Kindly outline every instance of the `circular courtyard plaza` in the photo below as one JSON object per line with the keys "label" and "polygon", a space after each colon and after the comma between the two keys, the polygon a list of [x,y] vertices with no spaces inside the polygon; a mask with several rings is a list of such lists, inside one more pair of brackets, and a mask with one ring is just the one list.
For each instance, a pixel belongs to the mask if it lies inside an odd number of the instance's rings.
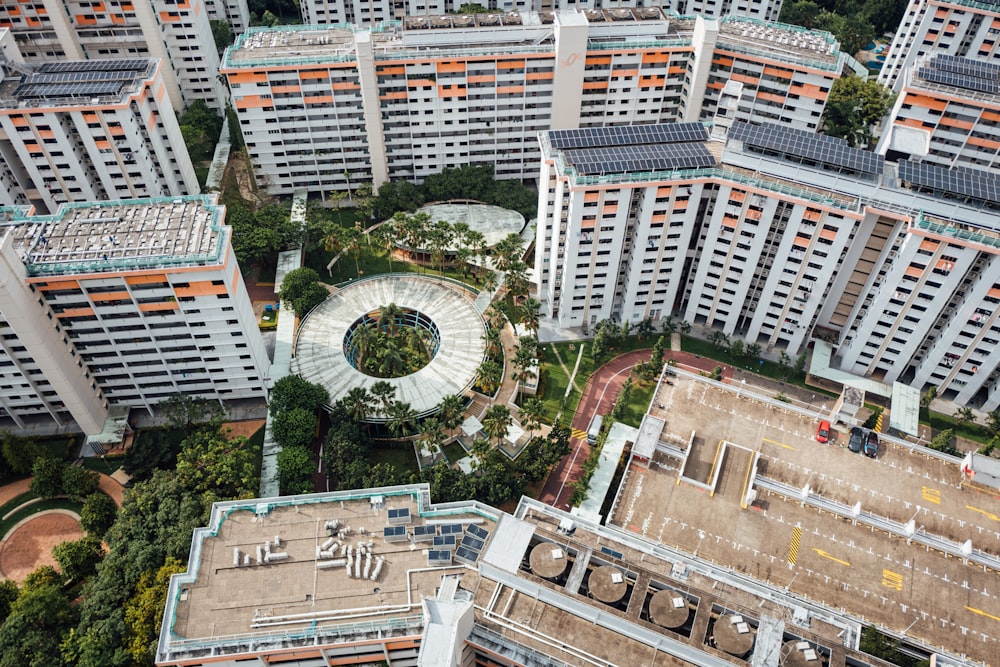
{"label": "circular courtyard plaza", "polygon": [[[485,323],[474,305],[474,295],[458,286],[433,277],[413,275],[394,275],[369,278],[350,284],[313,309],[300,325],[291,370],[310,382],[320,384],[329,391],[331,404],[344,397],[355,387],[370,389],[376,382],[383,381],[396,387],[396,400],[410,404],[418,415],[434,413],[446,395],[463,393],[472,387],[485,354]],[[434,322],[441,337],[436,353],[426,366],[412,374],[395,378],[380,378],[369,375],[355,368],[345,352],[345,342],[352,326],[365,314],[377,315],[380,308],[390,304],[421,313]],[[374,415],[370,421],[385,421],[385,415]]]}

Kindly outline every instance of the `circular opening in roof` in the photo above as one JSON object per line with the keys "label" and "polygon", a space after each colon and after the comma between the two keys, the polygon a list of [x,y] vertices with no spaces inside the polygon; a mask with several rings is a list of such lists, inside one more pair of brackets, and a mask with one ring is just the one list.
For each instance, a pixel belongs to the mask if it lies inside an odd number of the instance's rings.
{"label": "circular opening in roof", "polygon": [[440,333],[434,321],[420,311],[389,304],[362,316],[350,325],[344,337],[344,354],[349,363],[357,370],[372,377],[383,378],[396,378],[413,374],[428,365],[436,356],[440,346]]}

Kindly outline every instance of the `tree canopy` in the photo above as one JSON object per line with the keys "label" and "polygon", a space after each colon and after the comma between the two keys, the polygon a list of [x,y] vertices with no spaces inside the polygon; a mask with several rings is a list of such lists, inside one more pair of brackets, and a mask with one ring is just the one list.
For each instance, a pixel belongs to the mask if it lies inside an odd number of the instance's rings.
{"label": "tree canopy", "polygon": [[302,267],[289,272],[285,275],[279,295],[282,301],[288,301],[297,316],[303,317],[314,307],[328,298],[330,292],[321,284],[319,274],[314,270],[308,267]]}
{"label": "tree canopy", "polygon": [[873,79],[865,80],[855,76],[846,76],[835,81],[831,89],[822,121],[823,132],[828,135],[846,139],[849,145],[861,148],[869,148],[874,141],[873,128],[892,107],[895,97],[893,93]]}
{"label": "tree canopy", "polygon": [[194,100],[178,118],[181,133],[183,137],[191,160],[196,163],[212,159],[223,125],[223,119],[218,113],[209,108],[203,100]]}

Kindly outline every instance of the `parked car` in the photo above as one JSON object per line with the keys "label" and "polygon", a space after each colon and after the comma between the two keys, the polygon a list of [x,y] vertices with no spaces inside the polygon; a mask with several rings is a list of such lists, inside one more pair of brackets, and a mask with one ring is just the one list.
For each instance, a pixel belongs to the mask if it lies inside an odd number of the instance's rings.
{"label": "parked car", "polygon": [[821,420],[816,433],[816,440],[821,443],[827,443],[829,440],[831,427],[829,421]]}
{"label": "parked car", "polygon": [[878,434],[874,431],[869,431],[864,445],[863,452],[865,455],[871,458],[877,458],[878,450]]}
{"label": "parked car", "polygon": [[851,452],[860,453],[863,445],[865,439],[863,430],[859,427],[851,427],[850,432],[848,447]]}

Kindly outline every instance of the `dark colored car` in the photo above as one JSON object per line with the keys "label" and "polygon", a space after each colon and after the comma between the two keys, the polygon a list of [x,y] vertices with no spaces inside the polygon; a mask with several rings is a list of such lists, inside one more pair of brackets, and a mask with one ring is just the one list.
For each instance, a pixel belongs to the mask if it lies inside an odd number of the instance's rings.
{"label": "dark colored car", "polygon": [[859,427],[852,427],[850,433],[848,447],[851,452],[860,453],[863,445],[865,439],[863,430]]}
{"label": "dark colored car", "polygon": [[871,458],[877,458],[878,450],[878,434],[874,431],[869,431],[867,438],[864,445],[863,452],[865,455]]}
{"label": "dark colored car", "polygon": [[829,441],[830,433],[830,421],[822,420],[819,424],[816,434],[816,440],[821,443],[826,443]]}

